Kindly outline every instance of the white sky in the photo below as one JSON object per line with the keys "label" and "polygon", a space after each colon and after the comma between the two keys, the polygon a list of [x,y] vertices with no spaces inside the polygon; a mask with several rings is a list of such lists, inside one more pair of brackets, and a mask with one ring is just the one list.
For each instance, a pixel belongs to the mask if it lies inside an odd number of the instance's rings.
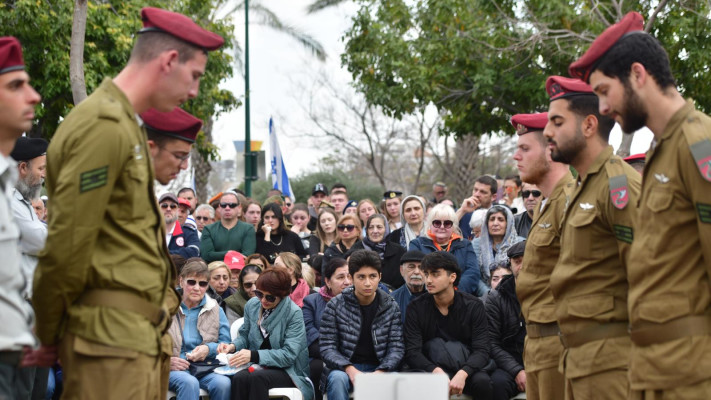
{"label": "white sky", "polygon": [[[350,17],[358,9],[351,1],[309,16],[305,11],[310,0],[262,0],[261,4],[271,9],[286,23],[296,26],[322,43],[328,54],[325,64],[310,55],[301,44],[286,35],[256,24],[257,17],[251,17],[250,32],[251,139],[265,141],[262,149],[266,150],[268,160],[268,120],[271,115],[274,119],[287,171],[291,178],[304,172],[313,171],[313,162],[327,154],[328,149],[317,148],[312,139],[300,139],[295,132],[309,130],[311,125],[295,101],[299,81],[322,69],[346,86],[350,80],[350,74],[340,67],[340,56],[344,48],[341,38],[344,32],[350,25]],[[214,125],[213,140],[219,148],[222,159],[232,159],[236,156],[232,140],[244,140],[245,128],[245,109],[243,105],[235,111],[220,116]],[[632,145],[632,154],[641,153],[647,150],[652,137],[651,131],[637,133]],[[244,94],[244,81],[241,74],[222,85],[241,98]],[[244,44],[244,14],[236,14],[235,25],[237,39]],[[616,127],[611,136],[610,141],[616,149],[620,145],[621,131]]]}

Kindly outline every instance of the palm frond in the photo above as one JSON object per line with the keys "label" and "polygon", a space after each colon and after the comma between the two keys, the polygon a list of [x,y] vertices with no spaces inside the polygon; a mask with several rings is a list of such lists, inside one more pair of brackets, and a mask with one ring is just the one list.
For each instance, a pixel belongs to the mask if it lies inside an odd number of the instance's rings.
{"label": "palm frond", "polygon": [[346,1],[347,0],[315,0],[313,3],[307,6],[307,11],[309,14],[314,13],[329,7],[337,5]]}
{"label": "palm frond", "polygon": [[327,54],[321,43],[310,35],[291,25],[283,23],[274,12],[260,4],[254,4],[249,9],[262,18],[262,24],[287,35],[301,43],[305,48],[311,52],[321,61],[325,61]]}

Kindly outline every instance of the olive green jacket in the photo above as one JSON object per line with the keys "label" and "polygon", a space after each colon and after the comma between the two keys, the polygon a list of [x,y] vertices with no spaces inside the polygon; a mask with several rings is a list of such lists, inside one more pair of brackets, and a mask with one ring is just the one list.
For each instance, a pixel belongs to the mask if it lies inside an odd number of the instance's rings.
{"label": "olive green jacket", "polygon": [[47,153],[47,173],[46,186],[50,200],[47,245],[40,255],[34,283],[34,306],[37,311],[37,335],[43,344],[56,344],[67,330],[80,338],[101,344],[157,355],[160,349],[160,337],[166,321],[156,327],[140,314],[111,307],[98,307],[77,304],[82,294],[93,289],[111,289],[133,294],[159,307],[170,302],[165,296],[171,293],[175,274],[165,243],[164,225],[154,194],[154,176],[151,158],[147,147],[145,131],[140,127],[133,106],[111,79],[106,79],[95,92],[72,110],[60,126],[52,140]]}

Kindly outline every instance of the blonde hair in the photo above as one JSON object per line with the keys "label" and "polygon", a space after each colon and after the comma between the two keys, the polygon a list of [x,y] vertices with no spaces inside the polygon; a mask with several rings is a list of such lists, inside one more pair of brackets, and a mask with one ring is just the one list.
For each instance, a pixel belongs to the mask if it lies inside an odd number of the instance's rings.
{"label": "blonde hair", "polygon": [[290,267],[294,270],[294,274],[297,280],[303,278],[302,271],[302,265],[300,257],[293,253],[289,252],[282,252],[278,253],[277,257],[280,258],[285,265]]}
{"label": "blonde hair", "polygon": [[232,275],[231,271],[227,264],[225,262],[221,261],[214,261],[209,264],[208,265],[208,269],[210,278],[211,278],[212,272],[220,268],[225,268],[227,271],[229,277],[231,280]]}
{"label": "blonde hair", "polygon": [[[337,224],[338,225],[344,224],[346,220],[350,219],[353,220],[353,225],[355,225],[355,229],[358,236],[357,238],[360,239],[362,235],[362,225],[358,216],[351,214],[345,214],[338,219]],[[334,241],[336,244],[341,242],[340,232],[337,228],[336,234],[337,232],[336,238]]]}

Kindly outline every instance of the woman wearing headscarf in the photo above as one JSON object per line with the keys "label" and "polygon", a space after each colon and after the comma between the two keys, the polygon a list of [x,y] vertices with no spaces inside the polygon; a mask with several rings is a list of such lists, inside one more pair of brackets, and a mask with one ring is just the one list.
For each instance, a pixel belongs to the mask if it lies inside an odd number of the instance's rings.
{"label": "woman wearing headscarf", "polygon": [[510,247],[525,239],[518,236],[515,227],[514,217],[511,211],[508,207],[500,205],[495,205],[487,211],[479,238],[475,238],[472,242],[474,249],[477,254],[478,259],[481,270],[481,278],[483,282],[489,282],[491,274],[490,268],[500,261],[508,261],[507,251]]}
{"label": "woman wearing headscarf", "polygon": [[400,211],[400,216],[403,227],[395,230],[387,237],[388,241],[394,242],[407,249],[412,240],[420,236],[426,235],[426,231],[424,222],[425,216],[426,205],[423,199],[415,195],[411,195],[402,200]]}
{"label": "woman wearing headscarf", "polygon": [[374,214],[367,218],[365,228],[366,234],[362,241],[356,244],[349,250],[349,254],[360,249],[370,250],[376,252],[379,256],[381,260],[381,282],[386,284],[391,290],[399,288],[405,283],[400,272],[400,259],[406,251],[403,247],[396,243],[387,241],[386,236],[390,233],[386,217],[381,214]]}

